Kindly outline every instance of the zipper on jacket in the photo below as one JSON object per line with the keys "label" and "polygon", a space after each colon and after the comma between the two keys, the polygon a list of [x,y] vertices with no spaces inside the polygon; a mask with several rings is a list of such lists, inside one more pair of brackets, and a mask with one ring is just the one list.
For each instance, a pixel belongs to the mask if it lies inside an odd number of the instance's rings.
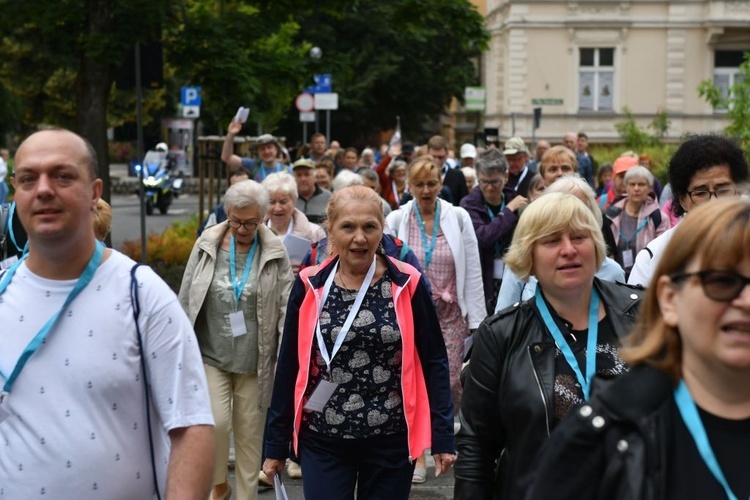
{"label": "zipper on jacket", "polygon": [[545,396],[544,391],[531,354],[531,350],[532,346],[529,346],[527,353],[530,361],[533,373],[537,383],[544,408],[545,412],[545,421],[547,433],[547,437],[549,437],[550,433],[549,414],[547,400]]}
{"label": "zipper on jacket", "polygon": [[[402,405],[403,406],[405,411],[405,406],[407,400],[405,396],[403,380],[404,368],[404,360],[403,355],[404,349],[403,330],[399,321],[397,310],[397,302],[402,292],[406,287],[411,279],[410,274],[403,286],[397,286],[396,294],[392,294],[392,299],[394,303],[394,313],[396,316],[396,321],[399,327],[402,347],[401,385]],[[407,430],[407,439],[408,459],[410,464],[414,462],[415,458],[411,454],[411,449],[409,437],[411,433],[409,422],[406,411],[404,412],[404,419]],[[415,342],[414,348],[416,352],[416,340]],[[393,289],[393,281],[391,285]]]}

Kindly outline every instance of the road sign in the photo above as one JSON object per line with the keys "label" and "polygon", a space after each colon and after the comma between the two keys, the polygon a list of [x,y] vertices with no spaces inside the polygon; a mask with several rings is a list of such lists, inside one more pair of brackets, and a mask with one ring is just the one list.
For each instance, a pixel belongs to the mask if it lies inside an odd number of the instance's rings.
{"label": "road sign", "polygon": [[300,122],[315,122],[315,114],[314,110],[309,112],[300,112],[299,115]]}
{"label": "road sign", "polygon": [[190,105],[186,105],[182,107],[183,111],[182,116],[186,118],[196,118],[200,117],[200,106]]}
{"label": "road sign", "polygon": [[536,99],[532,99],[532,104],[537,106],[542,105],[563,105],[563,99],[557,98],[538,98]]}
{"label": "road sign", "polygon": [[338,110],[338,93],[317,93],[314,95],[315,99],[315,110]]}
{"label": "road sign", "polygon": [[464,97],[465,101],[465,105],[464,107],[466,111],[485,111],[486,92],[484,87],[466,87]]}
{"label": "road sign", "polygon": [[181,103],[185,106],[201,106],[201,87],[190,87],[184,86],[181,90]]}
{"label": "road sign", "polygon": [[315,85],[305,88],[303,92],[312,94],[321,93],[330,93],[332,90],[332,79],[331,74],[319,74],[314,76]]}
{"label": "road sign", "polygon": [[302,113],[313,111],[314,107],[314,98],[312,94],[306,93],[302,93],[297,96],[295,103],[298,110]]}

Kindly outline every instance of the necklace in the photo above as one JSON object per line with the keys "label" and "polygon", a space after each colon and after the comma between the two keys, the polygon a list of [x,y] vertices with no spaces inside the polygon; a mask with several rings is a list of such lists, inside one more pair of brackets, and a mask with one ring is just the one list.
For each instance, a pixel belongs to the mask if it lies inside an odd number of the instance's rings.
{"label": "necklace", "polygon": [[341,283],[345,289],[350,289],[346,284],[343,278],[343,274],[341,270],[341,268],[339,268],[338,271],[339,278],[341,282]]}

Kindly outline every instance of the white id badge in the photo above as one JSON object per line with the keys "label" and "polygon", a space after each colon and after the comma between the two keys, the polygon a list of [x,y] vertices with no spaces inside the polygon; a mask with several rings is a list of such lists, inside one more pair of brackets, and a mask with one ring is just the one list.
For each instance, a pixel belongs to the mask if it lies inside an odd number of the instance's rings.
{"label": "white id badge", "polygon": [[[0,424],[12,415],[7,402],[7,396],[3,397],[0,397]],[[5,399],[5,401],[2,400]]]}
{"label": "white id badge", "polygon": [[8,269],[14,265],[19,259],[17,255],[14,255],[4,260],[0,261],[0,271],[2,271]]}
{"label": "white id badge", "polygon": [[499,259],[494,259],[493,276],[494,280],[495,279],[501,280],[503,278],[504,266],[504,262],[503,260],[498,258]]}
{"label": "white id badge", "polygon": [[321,379],[317,386],[315,388],[310,398],[303,408],[306,410],[320,412],[322,412],[325,405],[327,403],[331,396],[338,386],[338,384],[327,380]]}
{"label": "white id badge", "polygon": [[240,310],[229,314],[229,319],[233,337],[237,337],[243,335],[247,333],[243,310]]}
{"label": "white id badge", "polygon": [[632,267],[634,263],[633,258],[633,253],[632,249],[627,249],[625,250],[624,250],[622,255],[623,259],[623,266],[626,270],[627,269]]}

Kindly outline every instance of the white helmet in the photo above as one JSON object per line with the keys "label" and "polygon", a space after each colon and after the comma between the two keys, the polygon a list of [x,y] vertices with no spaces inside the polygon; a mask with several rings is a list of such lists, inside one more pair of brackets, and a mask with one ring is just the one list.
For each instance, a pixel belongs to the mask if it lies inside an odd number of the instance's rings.
{"label": "white helmet", "polygon": [[162,142],[160,142],[155,146],[155,150],[157,151],[164,152],[168,152],[168,147],[166,143]]}

